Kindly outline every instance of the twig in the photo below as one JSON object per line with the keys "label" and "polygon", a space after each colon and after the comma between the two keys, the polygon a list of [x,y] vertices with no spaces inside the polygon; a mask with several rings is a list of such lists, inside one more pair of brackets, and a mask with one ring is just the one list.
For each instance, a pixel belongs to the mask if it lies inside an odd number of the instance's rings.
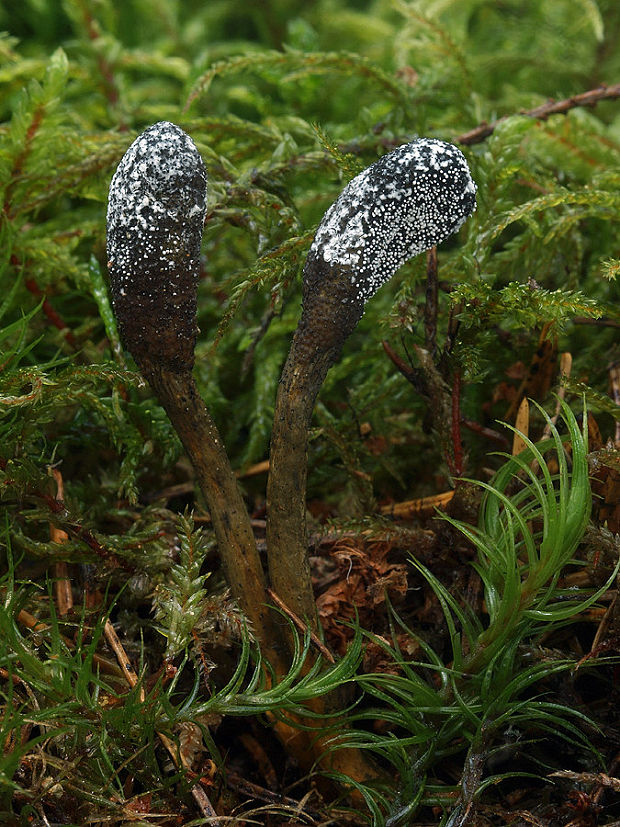
{"label": "twig", "polygon": [[[551,425],[555,424],[560,414],[562,401],[565,397],[566,389],[564,385],[560,384],[557,393],[557,400],[554,414],[550,421],[547,421],[544,428],[541,437],[541,441],[551,437]],[[572,366],[572,356],[570,352],[563,352],[560,357],[560,377],[561,379],[570,377]]]}
{"label": "twig", "polygon": [[516,430],[513,434],[512,452],[512,456],[516,456],[528,446],[521,435],[529,436],[529,404],[527,398],[524,397],[519,406],[516,417],[515,426]]}
{"label": "twig", "polygon": [[[105,623],[104,630],[105,637],[117,658],[119,664],[126,680],[129,685],[134,688],[138,682],[138,676],[121,643],[117,635],[111,622],[108,618]],[[140,690],[140,701],[143,703],[145,699],[145,693],[143,687]]]}
{"label": "twig", "polygon": [[[550,100],[539,106],[529,110],[521,110],[518,114],[540,120],[546,120],[553,114],[565,114],[573,108],[582,107],[592,107],[602,100],[611,100],[620,97],[620,84],[615,84],[611,86],[603,85],[596,88],[559,101]],[[497,126],[506,120],[511,115],[506,115],[490,123],[483,122],[473,129],[457,137],[455,141],[460,144],[471,145],[482,142],[493,133]]]}
{"label": "twig", "polygon": [[[104,631],[105,637],[115,654],[128,684],[133,688],[137,685],[139,678],[121,643],[109,619],[105,621]],[[192,786],[192,794],[204,818],[215,818],[219,821],[218,816],[202,787],[197,783]],[[176,748],[175,744],[164,733],[156,732],[178,769],[179,764],[186,770],[192,770],[181,750]],[[146,695],[143,685],[139,690],[140,703],[144,703]],[[218,823],[211,820],[210,823]]]}
{"label": "twig", "polygon": [[[148,503],[163,499],[169,499],[184,496],[193,492],[195,487],[195,480],[191,479],[186,482],[171,485],[143,496],[142,500]],[[268,472],[269,468],[269,460],[263,460],[252,465],[244,470],[240,469],[235,470],[234,473],[237,479],[241,479],[257,475]]]}
{"label": "twig", "polygon": [[252,476],[258,475],[269,471],[269,460],[264,460],[254,464],[243,471],[239,470],[235,471],[237,478],[246,478]]}
{"label": "twig", "polygon": [[241,368],[241,377],[245,378],[253,362],[257,346],[264,337],[267,332],[272,321],[276,315],[276,311],[273,307],[269,307],[262,317],[260,323],[258,330],[254,334],[244,356]]}
{"label": "twig", "polygon": [[318,812],[312,811],[301,802],[279,793],[274,792],[251,782],[236,773],[229,772],[225,774],[227,786],[232,789],[258,800],[273,804],[279,804],[290,808],[301,814],[302,813],[311,817],[319,818]]}
{"label": "twig", "polygon": [[450,308],[443,355],[442,358],[446,359],[446,356],[452,352],[460,326],[460,315],[462,311],[462,303],[453,304]]}
{"label": "twig", "polygon": [[436,508],[446,506],[452,499],[454,495],[455,491],[450,491],[439,494],[420,498],[384,506],[380,508],[381,514],[399,519],[407,519],[413,517],[418,517],[427,514],[432,514]]}
{"label": "twig", "polygon": [[418,389],[419,379],[418,372],[411,366],[404,362],[393,349],[386,339],[382,343],[384,350],[387,355],[402,375],[413,385]]}
{"label": "twig", "polygon": [[603,327],[607,327],[620,328],[620,321],[606,317],[597,318],[579,317],[574,317],[572,321],[574,324],[583,325],[587,325]]}
{"label": "twig", "polygon": [[487,439],[495,442],[501,446],[505,450],[510,447],[507,439],[497,431],[488,427],[483,426],[476,422],[467,418],[461,417],[461,423],[471,431]]}
{"label": "twig", "polygon": [[333,656],[317,635],[284,603],[274,590],[268,588],[267,591],[270,597],[278,608],[286,614],[290,618],[301,633],[306,634],[309,630],[310,634],[310,640],[320,653],[331,663],[335,663]]}
{"label": "twig", "polygon": [[[65,561],[60,561],[55,564],[55,576],[54,589],[59,615],[63,616],[69,613],[73,607],[73,598],[71,584],[68,574],[68,567]],[[58,469],[49,467],[50,472],[56,483],[57,487],[56,500],[60,503],[64,505],[64,487],[62,475]],[[66,532],[50,523],[50,538],[53,542],[64,543],[70,538]]]}

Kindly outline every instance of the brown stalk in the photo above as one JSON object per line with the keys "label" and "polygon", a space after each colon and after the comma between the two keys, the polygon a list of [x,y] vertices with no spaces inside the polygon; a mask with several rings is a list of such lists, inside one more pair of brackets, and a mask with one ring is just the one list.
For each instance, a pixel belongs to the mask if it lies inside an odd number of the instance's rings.
{"label": "brown stalk", "polygon": [[194,467],[199,485],[207,502],[227,582],[251,623],[262,644],[266,655],[274,667],[286,671],[285,663],[278,645],[280,634],[274,620],[274,614],[268,607],[267,584],[256,545],[249,517],[221,437],[198,391],[193,375],[188,371],[180,373],[161,366],[143,364],[142,371],[168,415]]}
{"label": "brown stalk", "polygon": [[[454,147],[438,141],[422,139],[399,148],[375,163],[352,181],[326,213],[318,229],[304,266],[302,313],[278,387],[271,443],[267,498],[266,533],[269,571],[274,595],[316,634],[320,630],[310,572],[306,526],[306,492],[308,435],[315,402],[328,370],[339,359],[344,343],[363,315],[365,303],[411,255],[428,249],[456,230],[475,206],[475,188],[462,154]],[[329,736],[318,736],[312,748],[320,763],[361,782],[377,777],[378,770],[360,749],[329,751]],[[341,691],[321,698],[311,705],[314,711],[325,716],[344,707]],[[332,717],[320,725],[347,725]]]}
{"label": "brown stalk", "polygon": [[[270,612],[266,580],[247,511],[221,437],[199,393],[192,374],[196,336],[197,289],[201,241],[206,201],[206,170],[194,143],[180,128],[166,121],[152,126],[134,141],[121,161],[110,186],[107,245],[113,305],[122,338],[169,417],[193,465],[208,506],[224,571],[232,592],[250,622],[266,658],[277,676],[285,676],[291,660],[275,612]],[[273,726],[286,749],[307,769],[314,763],[312,734],[276,720]]]}
{"label": "brown stalk", "polygon": [[274,591],[309,627],[314,634],[320,631],[312,584],[308,554],[306,524],[306,495],[308,435],[316,397],[329,369],[338,356],[332,349],[309,359],[303,331],[295,335],[280,381],[275,408],[271,442],[269,474],[267,488],[267,547],[271,584]]}

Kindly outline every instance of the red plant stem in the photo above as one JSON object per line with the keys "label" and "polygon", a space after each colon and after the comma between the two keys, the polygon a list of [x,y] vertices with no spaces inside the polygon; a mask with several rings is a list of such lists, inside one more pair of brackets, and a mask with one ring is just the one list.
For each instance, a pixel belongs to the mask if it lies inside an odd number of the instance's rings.
{"label": "red plant stem", "polygon": [[416,370],[409,365],[396,353],[387,340],[383,340],[382,344],[384,351],[402,375],[411,383],[415,385],[417,380]]}
{"label": "red plant stem", "polygon": [[[68,325],[54,308],[46,296],[43,302],[42,308],[45,315],[53,326],[64,332],[65,337],[68,343],[73,347],[78,347],[73,333],[68,329]],[[25,286],[35,297],[40,298],[45,294],[32,278],[25,279]]]}
{"label": "red plant stem", "polygon": [[17,183],[23,171],[23,167],[30,152],[32,143],[42,123],[44,114],[44,108],[41,104],[34,111],[32,115],[31,121],[26,132],[22,149],[15,158],[9,177],[9,182],[6,188],[4,198],[3,211],[7,219],[11,220],[13,218],[12,205],[14,190]]}
{"label": "red plant stem", "polygon": [[[103,89],[105,96],[109,103],[113,106],[117,105],[119,101],[119,93],[111,63],[95,48],[96,62],[101,76]],[[94,45],[101,37],[101,33],[95,19],[86,4],[80,3],[84,24],[89,38]],[[126,131],[126,124],[120,124],[120,131]]]}
{"label": "red plant stem", "polygon": [[460,417],[461,374],[460,370],[455,370],[453,379],[452,400],[452,434],[453,452],[451,473],[457,477],[463,476],[464,468],[464,458],[461,438]]}
{"label": "red plant stem", "polygon": [[471,431],[489,440],[497,443],[505,450],[510,450],[510,443],[505,437],[493,429],[483,426],[476,422],[461,416],[461,424]]}

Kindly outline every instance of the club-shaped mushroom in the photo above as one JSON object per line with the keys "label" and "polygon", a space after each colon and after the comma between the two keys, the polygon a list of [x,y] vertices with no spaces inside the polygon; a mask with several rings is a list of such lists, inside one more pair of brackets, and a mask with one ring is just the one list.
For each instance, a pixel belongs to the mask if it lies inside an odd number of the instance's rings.
{"label": "club-shaped mushroom", "polygon": [[457,147],[439,140],[422,138],[402,146],[378,160],[350,182],[323,217],[308,254],[303,273],[302,313],[278,387],[271,444],[267,499],[267,543],[271,584],[278,595],[317,629],[316,611],[311,584],[305,525],[308,432],[316,397],[330,367],[338,360],[344,343],[362,317],[365,303],[411,257],[433,247],[457,231],[475,208],[476,188],[464,156]]}
{"label": "club-shaped mushroom", "polygon": [[199,394],[192,372],[196,337],[196,313],[200,250],[206,207],[207,176],[204,163],[193,141],[180,127],[168,122],[159,122],[145,130],[126,151],[111,181],[107,217],[107,254],[113,305],[122,340],[167,412],[195,468],[197,478],[207,501],[230,589],[261,636],[272,662],[279,658],[272,648],[277,638],[267,606],[266,582],[248,515],[220,435]]}

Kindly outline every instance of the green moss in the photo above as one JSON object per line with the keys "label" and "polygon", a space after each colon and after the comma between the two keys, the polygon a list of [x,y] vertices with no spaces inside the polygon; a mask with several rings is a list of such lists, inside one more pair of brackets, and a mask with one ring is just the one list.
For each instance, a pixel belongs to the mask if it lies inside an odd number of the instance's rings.
{"label": "green moss", "polygon": [[[227,752],[231,733],[216,734],[216,717],[296,708],[311,691],[328,691],[298,675],[271,695],[251,665],[249,645],[226,598],[200,496],[171,425],[119,342],[107,294],[105,215],[109,179],[130,142],[150,123],[168,118],[193,136],[208,169],[210,191],[199,294],[196,379],[222,434],[235,470],[266,460],[277,383],[299,312],[301,266],[322,214],[351,177],[386,151],[419,135],[454,141],[481,122],[503,118],[486,140],[463,147],[478,187],[478,210],[454,239],[440,248],[435,364],[448,396],[461,377],[461,410],[478,426],[499,427],[543,337],[573,355],[570,404],[583,395],[601,420],[603,443],[615,435],[607,366],[619,359],[616,270],[620,137],[617,99],[540,120],[520,112],[619,80],[620,11],[612,0],[484,3],[473,0],[426,3],[348,2],[341,0],[211,3],[166,0],[25,2],[0,11],[0,251],[0,497],[3,504],[0,687],[4,757],[0,766],[3,816],[63,823],[122,822],[141,796],[152,795],[152,812],[178,813],[178,794],[188,824],[196,813],[190,782],[182,782],[158,742],[158,730],[178,738],[180,722],[202,726],[205,749],[214,759]],[[309,491],[322,517],[347,519],[348,530],[386,530],[376,511],[383,504],[438,492],[448,485],[453,468],[445,443],[452,423],[439,423],[416,347],[425,347],[425,262],[418,257],[377,294],[323,387],[310,448]],[[485,753],[492,739],[480,710],[489,686],[477,687],[469,729],[455,693],[453,717],[418,725],[439,746],[423,767],[432,777],[424,795],[401,817],[415,823],[415,809],[441,802],[447,739],[463,726],[471,756]],[[496,656],[512,704],[539,691],[522,678],[521,642],[535,646],[538,627],[513,637]],[[147,691],[128,690],[104,641],[104,622],[109,612]],[[501,463],[482,434],[464,434],[467,476],[481,481]],[[443,676],[454,656],[450,641],[467,626],[460,580],[434,668]],[[52,595],[58,562],[69,563],[77,608],[61,618]],[[192,528],[175,522],[188,504],[205,524],[199,558],[191,558]],[[265,494],[264,475],[242,479],[248,507],[260,520]],[[378,822],[400,806],[392,788],[367,801]],[[382,339],[412,368],[408,384],[383,352]],[[537,400],[548,406],[560,379],[554,367]],[[21,608],[42,619],[46,631],[29,631],[19,619]],[[554,728],[550,707],[531,725],[537,736]],[[413,772],[409,747],[392,760],[402,773]],[[368,634],[386,635],[388,622],[378,609]],[[355,672],[359,652],[352,653],[339,674],[344,682]],[[403,559],[411,542],[395,531],[395,550]],[[166,662],[179,670],[171,685],[159,671]],[[432,526],[442,553],[451,554],[445,535]],[[55,470],[62,475],[65,503],[59,503]],[[538,675],[554,699],[558,686]],[[532,435],[545,422],[534,413]],[[525,712],[519,725],[532,738]]]}

